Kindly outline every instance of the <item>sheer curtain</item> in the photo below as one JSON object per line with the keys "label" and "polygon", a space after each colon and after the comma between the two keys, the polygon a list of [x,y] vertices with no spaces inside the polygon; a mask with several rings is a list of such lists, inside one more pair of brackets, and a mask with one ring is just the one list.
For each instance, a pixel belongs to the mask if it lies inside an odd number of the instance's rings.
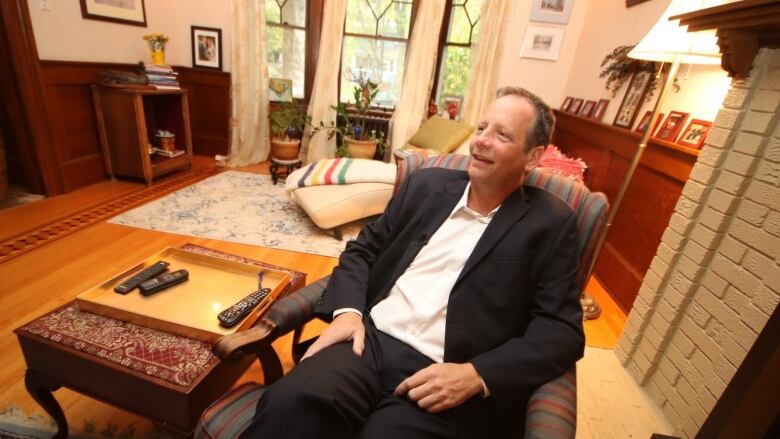
{"label": "sheer curtain", "polygon": [[[326,0],[323,13],[323,20],[317,66],[308,112],[312,119],[312,123],[319,125],[320,121],[326,124],[336,120],[336,112],[330,107],[338,103],[338,82],[344,24],[346,13],[347,0]],[[309,163],[324,158],[334,157],[336,148],[335,137],[329,140],[326,132],[321,132],[315,136],[303,142],[302,149],[304,162]]]}
{"label": "sheer curtain", "polygon": [[231,29],[231,105],[229,166],[239,166],[261,162],[267,158],[270,149],[269,140],[268,106],[268,72],[267,67],[265,21],[265,2],[261,0],[232,0],[231,5],[232,14]]}
{"label": "sheer curtain", "polygon": [[485,1],[482,8],[480,21],[481,21],[479,37],[472,54],[471,70],[466,91],[462,120],[472,126],[476,126],[486,107],[494,97],[497,87],[497,77],[504,44],[501,37],[504,29],[510,20],[510,1]]}
{"label": "sheer curtain", "polygon": [[424,0],[419,6],[406,58],[406,64],[404,68],[404,76],[399,101],[391,120],[391,130],[390,143],[392,152],[401,148],[420,126],[425,119],[432,88],[437,58],[438,44],[444,9],[447,0]]}

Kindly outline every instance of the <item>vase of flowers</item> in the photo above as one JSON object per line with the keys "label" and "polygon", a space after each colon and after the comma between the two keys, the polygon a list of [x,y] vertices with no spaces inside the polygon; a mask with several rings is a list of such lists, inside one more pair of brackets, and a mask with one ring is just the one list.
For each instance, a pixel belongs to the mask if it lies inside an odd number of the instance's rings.
{"label": "vase of flowers", "polygon": [[153,33],[142,36],[148,42],[151,50],[152,64],[160,66],[165,66],[165,45],[169,39],[168,37],[161,33]]}

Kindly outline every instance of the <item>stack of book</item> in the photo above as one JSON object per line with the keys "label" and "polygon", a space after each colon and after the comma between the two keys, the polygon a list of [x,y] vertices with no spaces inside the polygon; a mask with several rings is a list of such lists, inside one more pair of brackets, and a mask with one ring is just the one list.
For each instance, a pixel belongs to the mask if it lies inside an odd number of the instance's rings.
{"label": "stack of book", "polygon": [[178,90],[180,87],[177,78],[178,73],[168,66],[146,65],[145,68],[145,73],[147,76],[149,81],[149,85],[153,86],[158,89],[171,89]]}
{"label": "stack of book", "polygon": [[165,150],[157,147],[153,147],[152,149],[153,153],[159,155],[167,157],[175,157],[183,154],[186,152],[183,150]]}

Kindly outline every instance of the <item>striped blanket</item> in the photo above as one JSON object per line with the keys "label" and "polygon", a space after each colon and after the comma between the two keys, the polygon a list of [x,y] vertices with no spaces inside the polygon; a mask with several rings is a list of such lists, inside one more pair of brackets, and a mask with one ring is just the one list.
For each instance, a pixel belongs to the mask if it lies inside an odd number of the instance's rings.
{"label": "striped blanket", "polygon": [[290,191],[302,187],[321,185],[334,185],[367,182],[374,182],[394,184],[396,177],[396,165],[373,160],[363,159],[337,158],[335,159],[323,159],[303,167],[290,174],[286,181],[286,190]]}

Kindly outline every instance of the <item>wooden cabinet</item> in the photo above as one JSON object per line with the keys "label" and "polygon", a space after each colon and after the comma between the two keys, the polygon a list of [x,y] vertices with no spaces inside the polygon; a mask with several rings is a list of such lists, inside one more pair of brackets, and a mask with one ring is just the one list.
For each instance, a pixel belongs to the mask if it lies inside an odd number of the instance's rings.
{"label": "wooden cabinet", "polygon": [[[148,185],[158,176],[179,170],[190,169],[192,165],[192,145],[188,106],[187,90],[161,90],[96,86],[92,86],[92,90],[106,170],[111,177],[119,176],[143,179]],[[149,154],[150,146],[159,146],[154,133],[158,130],[167,130],[175,135],[175,147],[185,152],[181,155],[174,157],[167,157],[155,154]]]}

